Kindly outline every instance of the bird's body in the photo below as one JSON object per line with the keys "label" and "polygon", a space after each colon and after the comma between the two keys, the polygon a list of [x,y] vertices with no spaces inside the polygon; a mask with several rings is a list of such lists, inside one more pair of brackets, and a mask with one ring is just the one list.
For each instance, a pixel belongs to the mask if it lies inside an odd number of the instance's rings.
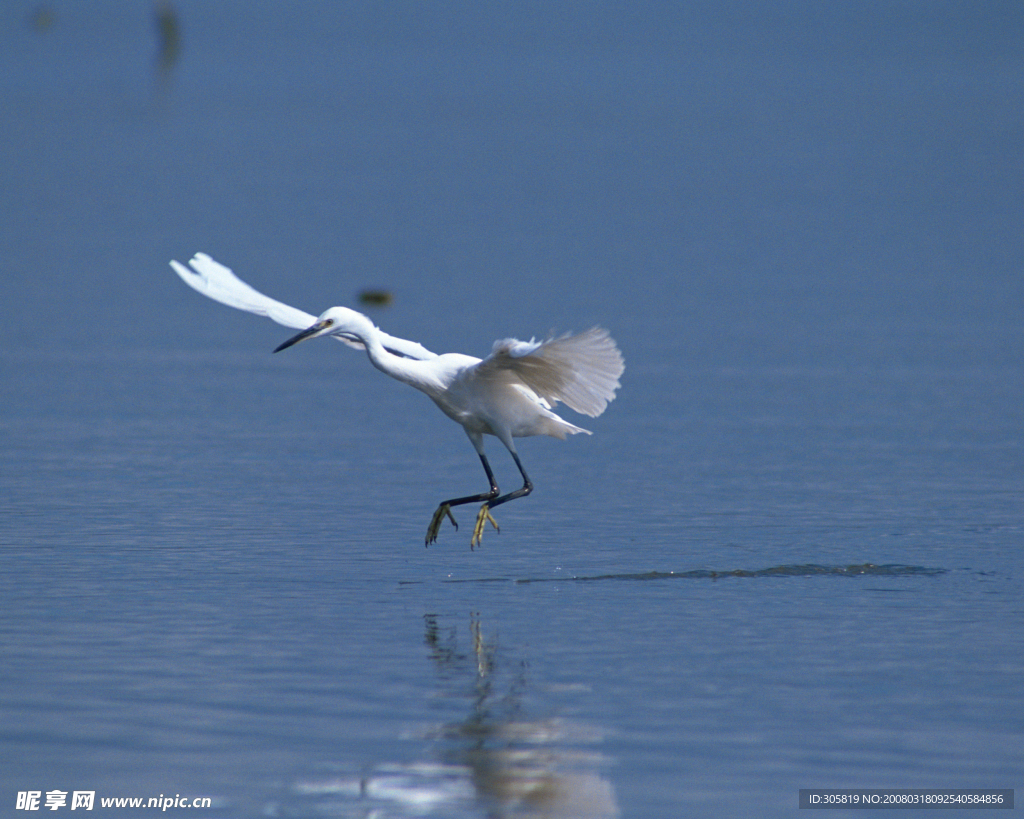
{"label": "bird's body", "polygon": [[[227,268],[202,253],[190,260],[191,270],[173,260],[170,265],[186,283],[211,298],[234,307],[268,317],[286,326],[305,329],[275,349],[275,353],[308,338],[330,336],[365,351],[375,368],[427,394],[447,416],[463,427],[481,460],[491,485],[489,492],[441,502],[428,528],[427,543],[435,541],[445,515],[455,523],[449,507],[483,500],[470,546],[479,544],[486,521],[495,525],[489,510],[499,504],[530,493],[532,487],[513,444],[513,438],[543,435],[564,439],[567,435],[590,432],[566,421],[552,411],[560,400],[579,413],[597,417],[614,397],[625,364],[609,333],[600,328],[540,341],[497,340],[490,355],[483,359],[456,353],[436,355],[417,343],[387,335],[366,316],[346,307],[332,307],[317,317],[270,299],[241,281]],[[495,435],[509,450],[524,479],[522,488],[501,496],[484,452],[483,435]]]}

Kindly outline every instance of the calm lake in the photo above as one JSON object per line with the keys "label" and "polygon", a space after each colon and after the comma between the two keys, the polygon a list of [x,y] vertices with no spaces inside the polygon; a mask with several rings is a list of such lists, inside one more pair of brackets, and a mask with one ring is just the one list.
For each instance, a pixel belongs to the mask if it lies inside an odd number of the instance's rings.
{"label": "calm lake", "polygon": [[[99,814],[122,814],[109,799],[155,798],[223,817],[796,817],[800,788],[1021,788],[1024,765],[1024,164],[1024,7],[1014,2],[518,4],[101,2],[11,4],[0,14],[0,171],[5,201],[0,227],[0,559],[0,814],[19,815],[31,793],[63,813],[91,792]],[[428,550],[423,535],[438,501],[487,489],[467,436],[422,395],[376,371],[361,352],[322,340],[270,355],[294,331],[212,302],[185,287],[166,264],[207,251],[261,291],[315,314],[337,303],[365,311],[384,330],[437,351],[487,355],[494,340],[606,326],[627,361],[619,396],[598,419],[563,414],[595,434],[519,443],[534,494],[494,510],[499,526],[470,551],[474,507],[461,507]],[[516,466],[493,438],[487,451],[503,489],[518,486]],[[366,289],[390,293],[390,306],[360,305]]]}

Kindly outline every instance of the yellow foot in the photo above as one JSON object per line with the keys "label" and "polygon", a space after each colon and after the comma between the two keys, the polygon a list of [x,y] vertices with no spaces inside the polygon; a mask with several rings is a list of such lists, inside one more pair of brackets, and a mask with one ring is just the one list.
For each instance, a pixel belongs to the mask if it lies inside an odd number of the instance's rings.
{"label": "yellow foot", "polygon": [[441,524],[445,516],[449,518],[457,530],[458,525],[451,512],[449,505],[446,503],[442,503],[435,512],[429,525],[427,531],[425,545],[429,546],[432,543],[436,542],[439,532]]}
{"label": "yellow foot", "polygon": [[481,543],[483,532],[485,527],[485,523],[489,521],[496,531],[501,531],[490,512],[488,504],[484,503],[481,507],[477,518],[471,543],[471,550]]}

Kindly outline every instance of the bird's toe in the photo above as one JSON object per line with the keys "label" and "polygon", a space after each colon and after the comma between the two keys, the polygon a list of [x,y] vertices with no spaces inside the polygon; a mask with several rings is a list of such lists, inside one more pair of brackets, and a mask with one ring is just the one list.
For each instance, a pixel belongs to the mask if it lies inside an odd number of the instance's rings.
{"label": "bird's toe", "polygon": [[477,517],[473,535],[471,541],[471,550],[475,549],[482,541],[482,537],[486,522],[490,522],[497,532],[501,531],[490,511],[489,503],[484,503],[481,507]]}
{"label": "bird's toe", "polygon": [[435,512],[428,527],[425,544],[427,547],[432,543],[436,542],[442,522],[446,516],[450,519],[457,531],[458,524],[451,512],[450,506],[446,503],[442,503]]}

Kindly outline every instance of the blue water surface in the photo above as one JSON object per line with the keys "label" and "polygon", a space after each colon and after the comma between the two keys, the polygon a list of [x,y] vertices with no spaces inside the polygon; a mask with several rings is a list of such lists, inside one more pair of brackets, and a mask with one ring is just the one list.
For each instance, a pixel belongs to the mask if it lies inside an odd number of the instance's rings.
{"label": "blue water surface", "polygon": [[[0,726],[2,815],[17,815],[18,794],[81,791],[103,798],[210,797],[210,815],[229,817],[563,817],[796,816],[799,788],[1013,788],[1022,784],[1024,401],[1024,12],[1018,2],[756,3],[152,3],[108,0],[88,4],[12,3],[0,16],[0,180],[6,199],[0,227],[0,557]],[[425,526],[440,499],[482,491],[486,479],[464,434],[421,395],[377,372],[361,353],[324,340],[271,356],[292,331],[212,302],[185,287],[166,264],[204,250],[263,291],[315,314],[336,303],[363,309],[386,331],[438,350],[485,355],[494,339],[607,326],[627,361],[619,396],[599,419],[565,416],[595,435],[521,441],[520,453],[537,489],[499,510],[479,549],[470,551],[471,508],[424,550]],[[518,485],[515,466],[493,439],[488,448],[501,485]],[[359,306],[358,293],[373,288],[393,294],[390,307]]]}

